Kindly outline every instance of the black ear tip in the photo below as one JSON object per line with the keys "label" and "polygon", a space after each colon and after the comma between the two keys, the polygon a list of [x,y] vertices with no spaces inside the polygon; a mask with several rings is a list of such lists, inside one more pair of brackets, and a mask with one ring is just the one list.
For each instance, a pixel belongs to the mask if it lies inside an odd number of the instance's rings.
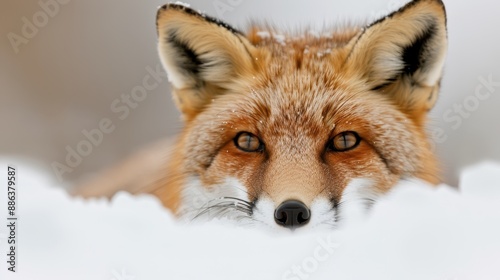
{"label": "black ear tip", "polygon": [[204,21],[212,23],[224,28],[231,32],[235,34],[243,35],[243,33],[226,23],[222,21],[207,15],[199,11],[197,11],[191,8],[186,4],[172,3],[168,3],[158,8],[156,18],[157,28],[158,30],[158,22],[161,16],[168,11],[179,11],[191,16],[193,16]]}
{"label": "black ear tip", "polygon": [[161,14],[169,10],[181,11],[192,15],[196,15],[198,16],[201,14],[192,9],[186,4],[173,3],[169,3],[161,6],[157,9],[157,21]]}
{"label": "black ear tip", "polygon": [[183,4],[176,2],[178,3],[168,3],[162,6],[162,8],[166,10],[166,9],[170,9],[181,10],[190,9],[189,5],[185,4]]}
{"label": "black ear tip", "polygon": [[169,3],[161,6],[157,9],[156,20],[157,32],[158,34],[158,22],[160,18],[163,14],[169,10],[179,11],[184,12],[190,15],[198,16],[202,15],[198,12],[192,9],[186,4],[173,3]]}
{"label": "black ear tip", "polygon": [[368,28],[383,22],[394,17],[395,16],[399,14],[401,14],[412,8],[413,8],[418,5],[423,3],[432,4],[436,4],[440,6],[441,6],[443,13],[445,21],[445,26],[447,21],[446,10],[444,3],[442,0],[412,0],[397,10],[388,15],[377,20],[368,25],[366,28]]}
{"label": "black ear tip", "polygon": [[196,15],[200,15],[200,13],[194,10],[187,4],[183,4],[176,2],[178,3],[171,3],[165,4],[159,7],[158,9],[158,13],[163,12],[169,10],[173,10],[185,12],[189,14]]}

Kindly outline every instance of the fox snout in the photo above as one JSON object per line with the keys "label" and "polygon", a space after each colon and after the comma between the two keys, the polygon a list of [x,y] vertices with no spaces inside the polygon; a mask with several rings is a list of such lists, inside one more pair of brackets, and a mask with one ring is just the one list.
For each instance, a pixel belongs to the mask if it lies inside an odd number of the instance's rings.
{"label": "fox snout", "polygon": [[275,222],[279,225],[287,228],[294,229],[306,225],[309,221],[311,217],[311,213],[309,208],[303,203],[299,201],[295,200],[289,200],[282,203],[275,211],[274,216]]}

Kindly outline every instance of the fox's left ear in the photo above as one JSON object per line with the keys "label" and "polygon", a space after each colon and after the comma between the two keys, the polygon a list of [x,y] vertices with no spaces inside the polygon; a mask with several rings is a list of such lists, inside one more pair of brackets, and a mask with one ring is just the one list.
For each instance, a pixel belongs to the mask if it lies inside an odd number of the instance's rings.
{"label": "fox's left ear", "polygon": [[219,95],[230,92],[235,83],[241,81],[240,77],[252,77],[257,68],[258,52],[242,33],[224,23],[179,4],[168,4],[159,8],[157,15],[158,49],[163,64],[174,88],[173,95],[177,105],[182,112],[185,120],[191,120],[199,113],[215,98]]}
{"label": "fox's left ear", "polygon": [[371,24],[358,36],[351,43],[351,49],[344,65],[351,71],[361,74],[372,90],[389,95],[405,110],[418,116],[432,108],[437,98],[447,47],[446,12],[441,0],[414,0],[396,12]]}

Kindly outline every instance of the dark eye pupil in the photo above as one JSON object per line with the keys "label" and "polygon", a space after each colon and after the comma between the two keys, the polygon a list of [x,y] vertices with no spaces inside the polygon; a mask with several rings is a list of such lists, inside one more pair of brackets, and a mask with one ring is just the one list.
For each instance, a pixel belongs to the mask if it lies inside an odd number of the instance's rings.
{"label": "dark eye pupil", "polygon": [[252,147],[252,143],[254,142],[252,137],[248,135],[244,135],[246,136],[241,137],[240,143],[241,141],[241,146],[246,148],[249,149]]}
{"label": "dark eye pupil", "polygon": [[345,134],[344,136],[343,134],[342,138],[344,147],[348,147],[348,140]]}

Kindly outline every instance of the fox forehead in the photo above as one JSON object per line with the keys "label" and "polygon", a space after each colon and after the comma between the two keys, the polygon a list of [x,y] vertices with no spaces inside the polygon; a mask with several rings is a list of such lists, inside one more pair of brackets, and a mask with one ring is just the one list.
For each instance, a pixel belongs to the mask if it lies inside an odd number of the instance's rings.
{"label": "fox forehead", "polygon": [[345,124],[361,126],[371,123],[394,119],[405,120],[404,116],[391,101],[380,95],[371,94],[366,88],[351,86],[345,79],[326,84],[316,80],[315,73],[297,71],[287,75],[277,75],[269,79],[265,79],[257,75],[254,83],[233,91],[229,94],[221,95],[214,98],[197,119],[194,123],[207,123],[208,119],[211,127],[224,132],[224,126],[237,131],[244,128],[251,129],[253,133],[271,131],[275,136],[282,135],[310,135],[316,137],[326,131],[330,131]]}

